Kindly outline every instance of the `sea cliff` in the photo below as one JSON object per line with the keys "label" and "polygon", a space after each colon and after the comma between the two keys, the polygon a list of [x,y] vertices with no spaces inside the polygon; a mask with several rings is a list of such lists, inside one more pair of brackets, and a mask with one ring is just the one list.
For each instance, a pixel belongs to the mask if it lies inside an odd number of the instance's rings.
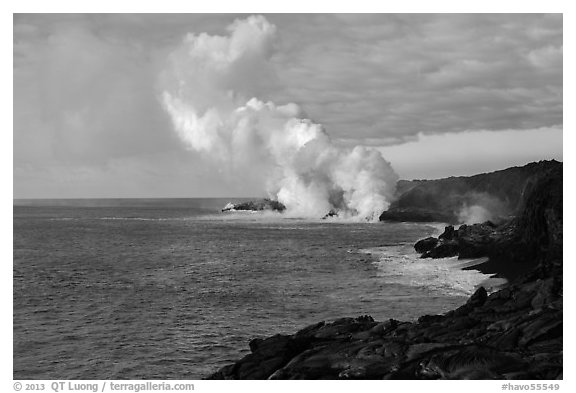
{"label": "sea cliff", "polygon": [[465,177],[452,177],[434,180],[400,180],[397,185],[396,195],[388,210],[382,213],[380,217],[380,221],[400,221],[462,223],[484,221],[488,219],[498,223],[506,220],[522,211],[525,198],[539,178],[545,177],[550,173],[562,167],[562,163],[552,160],[529,163],[521,167],[513,167],[502,170]]}

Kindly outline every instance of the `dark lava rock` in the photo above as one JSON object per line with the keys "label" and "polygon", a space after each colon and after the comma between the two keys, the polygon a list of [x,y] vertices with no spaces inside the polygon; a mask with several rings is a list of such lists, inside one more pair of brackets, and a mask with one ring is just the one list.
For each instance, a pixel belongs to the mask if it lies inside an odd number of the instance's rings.
{"label": "dark lava rock", "polygon": [[253,352],[247,355],[241,360],[235,364],[223,368],[209,377],[208,379],[266,379],[278,369],[284,366],[296,355],[306,348],[306,342],[301,340],[295,339],[290,336],[276,335],[271,337],[257,342],[252,341],[251,348]]}
{"label": "dark lava rock", "polygon": [[458,255],[459,248],[458,246],[458,242],[454,240],[449,240],[447,241],[442,241],[438,242],[436,246],[422,255],[422,258],[443,258],[452,257]]}
{"label": "dark lava rock", "polygon": [[266,210],[282,212],[286,209],[285,205],[277,201],[268,199],[263,199],[261,200],[251,201],[235,204],[228,204],[224,209],[223,207],[222,212],[229,211],[261,211]]}
{"label": "dark lava rock", "polygon": [[470,298],[467,302],[466,304],[471,307],[477,307],[482,306],[485,302],[488,296],[487,292],[484,287],[479,287],[476,291]]}
{"label": "dark lava rock", "polygon": [[[417,251],[421,253],[423,258],[442,258],[454,256],[459,256],[459,258],[476,258],[488,256],[500,256],[504,254],[507,258],[517,260],[526,257],[526,247],[508,246],[512,242],[519,243],[518,236],[519,219],[515,219],[498,226],[489,221],[471,225],[462,224],[457,230],[452,226],[447,226],[442,234],[440,234],[436,243],[434,246],[424,251]],[[425,238],[416,243],[425,242],[426,245],[432,245],[434,242],[433,238]]]}
{"label": "dark lava rock", "polygon": [[326,219],[332,217],[338,217],[338,213],[334,210],[330,210],[327,214],[322,217],[322,219]]}
{"label": "dark lava rock", "polygon": [[497,227],[492,222],[488,221],[482,224],[466,225],[461,225],[458,230],[458,241],[459,251],[458,253],[460,258],[475,258],[489,255],[494,239]]}
{"label": "dark lava rock", "polygon": [[457,223],[459,218],[454,213],[438,211],[424,208],[415,208],[409,207],[407,208],[402,208],[390,209],[382,213],[379,218],[380,221],[403,222],[440,222]]}
{"label": "dark lava rock", "polygon": [[[455,227],[451,226],[446,226],[444,231],[438,238],[435,243],[430,237],[419,241],[415,246],[422,242],[427,246],[427,250],[422,251],[416,250],[422,253],[422,258],[444,258],[458,255],[459,250],[458,243],[458,231],[453,228]],[[422,249],[424,247],[418,247]]]}
{"label": "dark lava rock", "polygon": [[458,231],[454,229],[454,226],[450,225],[451,226],[446,226],[444,232],[437,238],[440,240],[454,240],[456,239],[458,235]]}
{"label": "dark lava rock", "polygon": [[445,227],[445,231],[439,236],[435,244],[431,237],[418,241],[415,246],[424,241],[426,245],[434,245],[426,250],[420,251],[416,251],[423,253],[422,258],[441,258],[455,256],[457,255],[461,258],[476,258],[488,255],[492,249],[495,239],[496,226],[489,221],[485,223],[470,225],[461,225],[457,230],[452,226]]}
{"label": "dark lava rock", "polygon": [[429,251],[435,247],[438,243],[439,239],[432,237],[428,237],[417,242],[414,246],[415,250],[419,253],[423,253]]}

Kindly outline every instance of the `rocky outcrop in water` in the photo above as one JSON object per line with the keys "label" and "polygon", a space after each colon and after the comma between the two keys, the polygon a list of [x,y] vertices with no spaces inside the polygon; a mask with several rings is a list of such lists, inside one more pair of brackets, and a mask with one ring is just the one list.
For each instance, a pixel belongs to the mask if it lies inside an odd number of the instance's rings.
{"label": "rocky outcrop in water", "polygon": [[506,220],[522,211],[524,198],[539,178],[546,177],[548,173],[562,167],[562,163],[553,160],[531,163],[521,167],[514,167],[494,172],[465,177],[453,177],[435,180],[428,180],[398,181],[396,199],[392,203],[389,209],[380,216],[380,221],[438,222],[455,223],[468,222],[481,222],[489,219],[498,223]]}
{"label": "rocky outcrop in water", "polygon": [[227,206],[222,209],[222,212],[231,211],[265,211],[263,210],[283,212],[286,208],[285,205],[277,201],[268,199],[261,199],[261,200],[242,202],[243,203],[233,204],[229,203]]}
{"label": "rocky outcrop in water", "polygon": [[505,235],[498,231],[498,227],[490,221],[480,224],[466,225],[462,225],[457,229],[452,226],[447,226],[442,234],[437,238],[430,237],[417,242],[414,247],[416,251],[422,253],[422,258],[440,258],[458,256],[461,258],[475,258],[489,255],[500,237]]}
{"label": "rocky outcrop in water", "polygon": [[432,237],[428,237],[417,242],[414,247],[416,251],[423,254],[433,249],[438,245],[439,241],[439,239]]}
{"label": "rocky outcrop in water", "polygon": [[420,241],[418,247],[426,253],[434,249],[441,243],[456,242],[457,251],[474,255],[491,251],[525,267],[523,274],[507,287],[489,295],[484,288],[479,288],[462,307],[442,315],[426,315],[413,322],[388,321],[378,322],[367,316],[340,319],[330,323],[321,322],[307,327],[292,335],[280,335],[250,341],[251,353],[235,363],[225,367],[211,375],[208,379],[562,379],[563,362],[562,192],[562,166],[545,177],[540,179],[531,187],[529,195],[522,201],[524,208],[521,215],[505,225],[497,226],[490,223],[456,229],[449,227],[439,239]]}

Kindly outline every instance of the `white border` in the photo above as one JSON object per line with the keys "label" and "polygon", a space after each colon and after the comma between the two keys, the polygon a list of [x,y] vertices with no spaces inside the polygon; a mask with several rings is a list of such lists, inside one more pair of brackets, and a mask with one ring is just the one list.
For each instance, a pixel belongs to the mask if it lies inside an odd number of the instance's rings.
{"label": "white border", "polygon": [[[4,124],[2,136],[2,168],[5,187],[2,191],[3,242],[0,274],[3,278],[0,297],[4,320],[2,324],[1,391],[13,392],[12,369],[12,262],[12,209],[8,184],[12,176],[12,151],[13,107],[12,91],[6,87],[13,86],[12,63],[8,62],[8,51],[12,49],[12,13],[99,12],[115,13],[119,12],[162,13],[177,12],[218,13],[337,12],[427,12],[440,13],[463,12],[545,12],[564,13],[564,25],[565,33],[564,52],[565,86],[576,86],[570,71],[576,69],[573,59],[574,16],[572,3],[566,0],[526,1],[485,0],[474,2],[453,1],[453,0],[381,2],[370,0],[315,2],[300,0],[277,2],[269,0],[225,1],[201,2],[168,0],[144,2],[136,1],[100,0],[96,2],[84,2],[65,0],[10,0],[2,3],[3,10],[0,25],[5,60],[2,64],[3,108],[2,120]],[[328,389],[335,392],[348,392],[353,389],[410,389],[426,391],[458,392],[467,391],[490,392],[501,391],[502,381],[337,381],[289,381],[279,382],[243,381],[234,383],[214,381],[197,381],[195,391],[226,391],[230,390],[292,392],[296,389]],[[561,385],[561,391],[568,391],[570,385],[576,387],[572,373],[574,363],[573,356],[574,340],[570,334],[574,329],[572,306],[575,297],[571,280],[574,276],[574,252],[566,246],[564,258],[564,276],[567,280],[566,293],[568,297],[565,318],[566,325],[564,339],[564,381],[558,381]],[[574,169],[570,154],[573,147],[573,122],[571,114],[572,90],[564,89],[564,98],[567,108],[564,129],[568,130],[564,135],[565,201],[575,201],[573,181]],[[575,232],[570,224],[574,222],[574,210],[571,203],[565,203],[566,232],[565,237],[569,243]],[[517,384],[522,381],[510,381]]]}

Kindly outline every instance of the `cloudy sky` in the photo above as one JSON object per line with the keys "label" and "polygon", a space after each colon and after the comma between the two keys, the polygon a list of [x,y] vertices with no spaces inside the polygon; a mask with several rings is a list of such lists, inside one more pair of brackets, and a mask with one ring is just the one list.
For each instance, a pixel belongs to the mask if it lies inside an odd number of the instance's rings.
{"label": "cloudy sky", "polygon": [[[490,171],[542,159],[562,159],[563,100],[562,95],[563,24],[561,15],[515,14],[428,15],[422,14],[399,15],[383,14],[325,15],[273,14],[264,17],[277,28],[277,40],[270,58],[272,74],[266,76],[260,99],[280,103],[297,102],[312,121],[323,124],[335,142],[343,146],[366,145],[380,150],[402,178],[434,178]],[[171,53],[180,46],[186,33],[227,35],[226,26],[247,15],[152,14],[92,15],[23,14],[14,16],[14,197],[164,197],[253,196],[250,181],[227,174],[198,154],[189,151],[174,132],[172,122],[160,103],[162,74]]]}

